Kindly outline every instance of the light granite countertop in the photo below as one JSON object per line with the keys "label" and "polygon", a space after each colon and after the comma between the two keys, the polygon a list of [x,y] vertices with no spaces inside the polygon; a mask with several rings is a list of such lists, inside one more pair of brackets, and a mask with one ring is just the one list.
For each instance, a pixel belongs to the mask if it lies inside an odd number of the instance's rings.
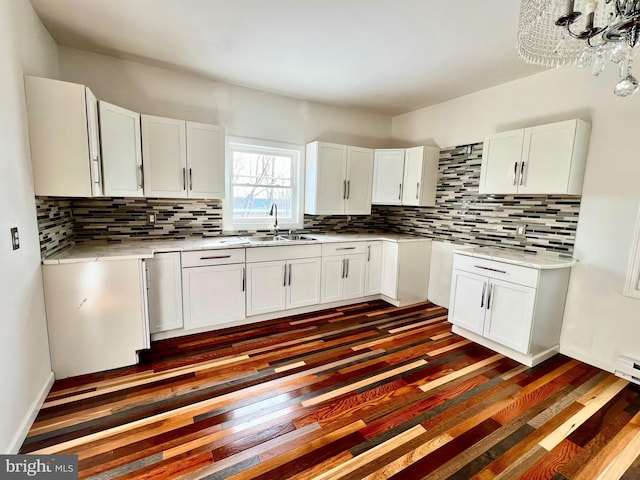
{"label": "light granite countertop", "polygon": [[456,249],[454,253],[480,258],[492,260],[537,269],[550,269],[567,268],[573,266],[576,262],[575,258],[548,253],[533,253],[490,247],[467,247]]}
{"label": "light granite countertop", "polygon": [[377,234],[302,234],[316,240],[305,240],[270,242],[251,242],[251,236],[228,236],[171,240],[136,240],[113,243],[101,242],[81,243],[66,248],[44,259],[42,263],[46,265],[86,262],[152,258],[155,253],[182,251],[191,251],[230,248],[248,248],[342,242],[382,240],[400,242],[430,241],[431,239],[421,236],[390,234],[383,233]]}

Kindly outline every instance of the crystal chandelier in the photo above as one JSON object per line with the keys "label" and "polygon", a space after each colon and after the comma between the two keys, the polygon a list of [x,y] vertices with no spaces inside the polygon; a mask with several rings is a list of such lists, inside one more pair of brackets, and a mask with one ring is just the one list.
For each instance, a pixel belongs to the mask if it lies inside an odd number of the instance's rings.
{"label": "crystal chandelier", "polygon": [[640,36],[640,0],[522,0],[516,46],[519,54],[526,62],[550,67],[555,66],[577,66],[591,69],[593,75],[599,75],[604,69],[607,63],[611,62],[618,65],[619,73],[619,80],[614,89],[616,95],[625,97],[636,93],[639,88],[638,80],[631,73],[633,61],[640,51],[638,47]]}

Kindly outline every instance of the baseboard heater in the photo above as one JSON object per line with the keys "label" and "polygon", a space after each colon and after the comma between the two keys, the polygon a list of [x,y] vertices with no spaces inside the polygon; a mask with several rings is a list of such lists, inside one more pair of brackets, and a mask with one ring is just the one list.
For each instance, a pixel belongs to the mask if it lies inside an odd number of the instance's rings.
{"label": "baseboard heater", "polygon": [[618,355],[616,362],[616,366],[615,375],[640,385],[640,360],[634,359],[630,357],[622,355]]}

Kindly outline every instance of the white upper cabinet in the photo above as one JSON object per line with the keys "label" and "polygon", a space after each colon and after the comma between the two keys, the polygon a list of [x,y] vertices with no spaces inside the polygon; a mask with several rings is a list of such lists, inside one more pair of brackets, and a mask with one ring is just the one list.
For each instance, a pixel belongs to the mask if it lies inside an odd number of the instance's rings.
{"label": "white upper cabinet", "polygon": [[25,86],[35,195],[51,196],[89,197],[102,195],[102,178],[98,131],[97,107],[95,98],[89,89],[82,85],[44,78],[25,76]]}
{"label": "white upper cabinet", "polygon": [[591,125],[581,120],[575,119],[566,121],[491,135],[486,138],[484,144],[479,193],[490,194],[581,194]]}
{"label": "white upper cabinet", "polygon": [[312,142],[306,146],[306,174],[305,213],[311,214],[328,215],[349,214],[362,215],[371,214],[371,187],[373,168],[373,150],[364,148],[319,142]]}
{"label": "white upper cabinet", "polygon": [[373,190],[372,199],[372,204],[419,206],[435,206],[439,153],[439,149],[435,147],[420,146],[406,149],[381,149],[375,150]]}
{"label": "white upper cabinet", "polygon": [[142,115],[142,143],[145,172],[145,193],[147,197],[172,198],[224,198],[224,128],[181,120],[147,115]]}
{"label": "white upper cabinet", "polygon": [[185,121],[181,120],[145,115],[141,115],[142,129],[142,145],[145,171],[144,186],[146,197],[157,197],[180,198],[187,197],[187,158]]}
{"label": "white upper cabinet", "polygon": [[374,168],[373,183],[372,204],[399,205],[402,203],[402,195],[405,155],[405,149],[376,149],[374,155]]}
{"label": "white upper cabinet", "polygon": [[403,187],[402,198],[402,204],[410,206],[435,206],[438,173],[439,153],[439,148],[427,146],[419,146],[406,149],[404,167]]}
{"label": "white upper cabinet", "polygon": [[189,178],[188,196],[192,198],[221,199],[225,197],[225,127],[186,121],[187,163]]}
{"label": "white upper cabinet", "polygon": [[104,194],[108,196],[125,197],[143,197],[143,177],[140,122],[140,114],[99,100],[100,134],[103,161],[104,183]]}

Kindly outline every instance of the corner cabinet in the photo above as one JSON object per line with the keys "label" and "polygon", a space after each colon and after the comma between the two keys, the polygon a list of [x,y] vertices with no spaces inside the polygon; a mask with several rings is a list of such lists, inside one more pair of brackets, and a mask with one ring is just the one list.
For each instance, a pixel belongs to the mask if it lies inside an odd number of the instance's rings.
{"label": "corner cabinet", "polygon": [[98,123],[97,100],[90,90],[83,85],[37,77],[25,76],[25,88],[35,195],[81,197],[101,196],[103,192]]}
{"label": "corner cabinet", "polygon": [[180,252],[170,252],[168,253],[157,253],[150,259],[145,260],[147,275],[149,326],[151,334],[183,328],[182,284]]}
{"label": "corner cabinet", "polygon": [[420,146],[406,149],[381,149],[375,150],[372,204],[418,206],[435,206],[439,156],[439,147]]}
{"label": "corner cabinet", "polygon": [[169,118],[142,115],[142,144],[144,163],[144,187],[146,196],[162,198],[224,198],[224,128],[213,125],[204,124]]}
{"label": "corner cabinet", "polygon": [[387,241],[383,242],[381,292],[383,299],[396,306],[402,306],[427,301],[431,255],[431,246],[432,242],[429,238],[411,241],[397,242]]}
{"label": "corner cabinet", "polygon": [[535,365],[559,352],[559,342],[570,267],[540,269],[528,267],[455,253],[454,257],[449,312],[449,320],[453,325],[454,332],[530,366]]}
{"label": "corner cabinet", "polygon": [[381,290],[382,278],[383,252],[383,241],[371,241],[367,242],[366,261],[367,259],[366,270],[365,295],[373,295],[380,294]]}
{"label": "corner cabinet", "polygon": [[373,165],[373,150],[364,148],[320,142],[313,142],[306,145],[306,172],[305,213],[319,215],[367,215],[371,213],[371,200]]}
{"label": "corner cabinet", "polygon": [[577,195],[581,194],[591,127],[589,123],[577,119],[490,135],[484,141],[479,193],[484,194],[566,194]]}
{"label": "corner cabinet", "polygon": [[144,197],[143,182],[143,175],[140,122],[140,114],[136,112],[99,100],[100,138],[103,162],[104,184],[104,195],[115,197]]}

